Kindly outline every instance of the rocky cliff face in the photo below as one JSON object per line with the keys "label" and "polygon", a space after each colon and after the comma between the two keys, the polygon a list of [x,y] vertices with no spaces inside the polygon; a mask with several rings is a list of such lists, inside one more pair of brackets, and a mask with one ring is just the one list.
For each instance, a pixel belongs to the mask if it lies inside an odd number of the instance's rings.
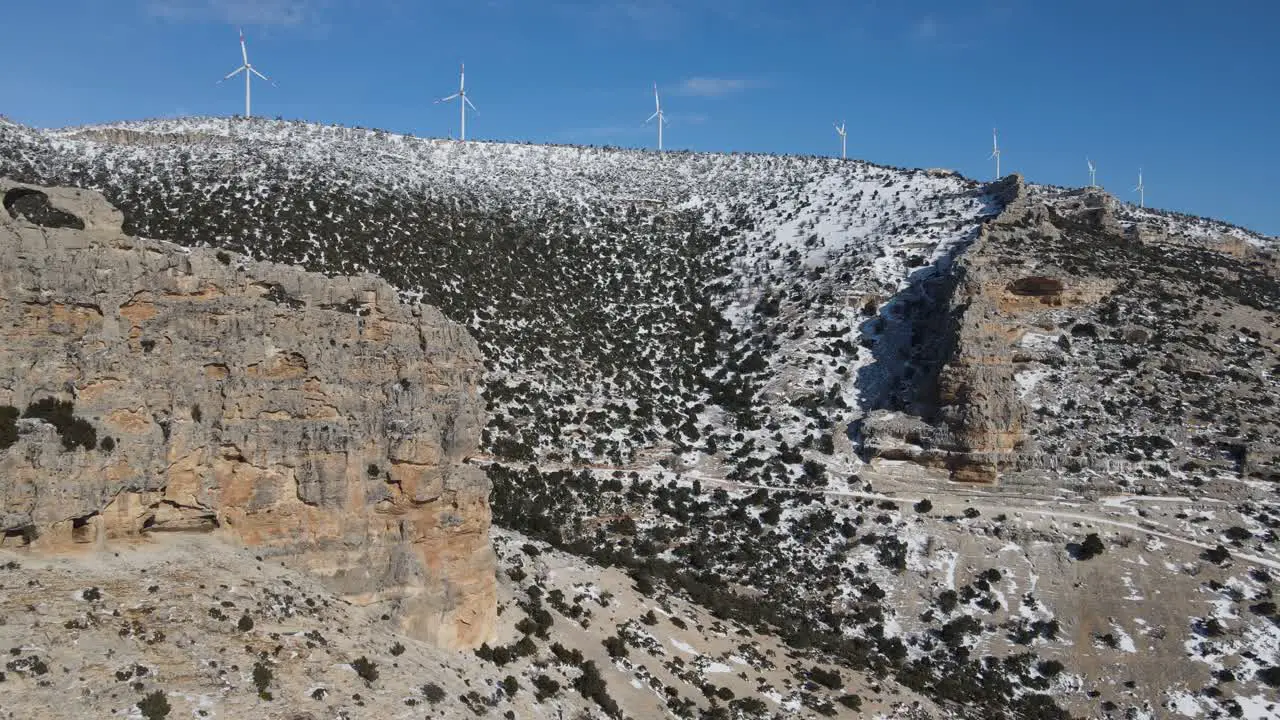
{"label": "rocky cliff face", "polygon": [[374,276],[332,278],[211,250],[189,249],[122,235],[120,214],[94,192],[28,187],[0,180],[0,328],[0,407],[1,411],[0,456],[0,524],[6,546],[28,544],[37,550],[92,546],[162,531],[213,531],[315,574],[353,603],[387,603],[410,633],[448,647],[474,647],[489,638],[495,617],[494,565],[489,539],[488,483],[483,474],[463,463],[477,445],[485,419],[479,391],[481,356],[469,334],[431,307],[402,305],[392,287]]}
{"label": "rocky cliff face", "polygon": [[1273,375],[1280,362],[1280,335],[1275,313],[1280,304],[1276,253],[1230,237],[1174,236],[1139,218],[1130,218],[1112,197],[1096,190],[1030,192],[1019,176],[1010,176],[992,189],[1007,200],[1003,212],[987,224],[957,265],[949,296],[936,299],[951,320],[948,331],[931,337],[932,347],[920,352],[942,359],[934,381],[917,388],[917,403],[874,413],[863,429],[871,454],[949,468],[953,480],[993,483],[999,478],[1021,482],[1042,482],[1048,474],[1071,473],[1080,485],[1162,484],[1182,474],[1200,484],[1207,473],[1261,479],[1280,477],[1277,455],[1280,427],[1270,409],[1280,404],[1280,387]]}

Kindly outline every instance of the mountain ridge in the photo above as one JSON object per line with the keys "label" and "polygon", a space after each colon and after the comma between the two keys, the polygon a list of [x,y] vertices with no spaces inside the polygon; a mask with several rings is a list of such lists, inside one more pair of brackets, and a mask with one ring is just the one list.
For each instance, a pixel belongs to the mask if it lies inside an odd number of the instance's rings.
{"label": "mountain ridge", "polygon": [[[1031,186],[1017,176],[985,184],[949,174],[822,158],[676,153],[422,141],[364,131],[264,121],[198,120],[129,125],[180,138],[179,128],[219,123],[246,131],[234,141],[122,145],[83,132],[0,131],[0,174],[101,188],[121,206],[132,230],[188,244],[222,246],[327,272],[377,271],[408,297],[433,304],[477,335],[486,361],[485,395],[493,417],[483,440],[496,523],[598,564],[622,568],[645,590],[686,595],[720,616],[758,627],[855,670],[895,678],[955,716],[1153,715],[1158,708],[1225,712],[1265,695],[1261,680],[1280,656],[1205,641],[1208,618],[1252,638],[1276,635],[1266,572],[1277,556],[1270,472],[1276,402],[1275,253],[1273,240],[1226,224],[1132,207],[1100,192]],[[1140,598],[1166,587],[1178,597],[1162,600],[1157,633]],[[1103,606],[1075,590],[1085,581],[1114,603]],[[1212,517],[1180,508],[1193,499],[1213,501]],[[1105,549],[1102,561],[1081,550],[1090,532]],[[1119,681],[1133,665],[1136,691]]]}

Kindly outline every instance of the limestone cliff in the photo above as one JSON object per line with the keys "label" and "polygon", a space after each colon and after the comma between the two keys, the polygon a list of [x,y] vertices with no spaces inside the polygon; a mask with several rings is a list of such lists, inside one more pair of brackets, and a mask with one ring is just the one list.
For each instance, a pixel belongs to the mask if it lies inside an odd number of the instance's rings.
{"label": "limestone cliff", "polygon": [[873,413],[863,428],[870,454],[948,468],[953,480],[989,483],[1004,481],[1039,483],[1049,474],[1076,473],[1076,483],[1098,489],[1125,483],[1160,484],[1177,472],[1200,473],[1213,469],[1242,477],[1271,478],[1280,473],[1276,458],[1280,427],[1273,414],[1256,411],[1280,403],[1280,388],[1268,374],[1280,357],[1280,335],[1273,314],[1280,301],[1275,253],[1230,237],[1178,236],[1153,230],[1151,220],[1099,190],[1053,191],[1028,188],[1016,174],[990,187],[1003,206],[959,261],[946,294],[935,299],[936,316],[949,318],[947,331],[934,334],[922,355],[936,356],[931,383],[920,383],[914,403]]}
{"label": "limestone cliff", "polygon": [[123,235],[120,214],[95,192],[27,187],[0,179],[0,328],[0,405],[22,410],[46,398],[67,402],[90,436],[70,443],[63,428],[35,418],[9,419],[12,446],[0,450],[0,523],[6,546],[29,544],[33,550],[91,546],[161,531],[211,531],[313,573],[354,603],[387,603],[410,633],[448,647],[474,647],[490,637],[496,610],[487,479],[464,461],[474,452],[486,417],[478,388],[483,359],[469,334],[432,307],[403,305],[390,285],[372,275],[332,278],[212,250],[190,249]]}

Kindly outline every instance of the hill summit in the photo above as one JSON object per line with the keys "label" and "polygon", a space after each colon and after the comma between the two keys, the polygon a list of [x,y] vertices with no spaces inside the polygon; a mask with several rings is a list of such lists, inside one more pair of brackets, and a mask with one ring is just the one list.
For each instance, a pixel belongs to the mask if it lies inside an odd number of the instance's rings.
{"label": "hill summit", "polygon": [[[915,712],[941,717],[1029,717],[1266,714],[1280,659],[1272,575],[1280,569],[1275,498],[1280,442],[1280,255],[1276,240],[1218,221],[1129,206],[1098,190],[1041,186],[1014,175],[986,184],[953,174],[815,157],[724,155],[429,140],[376,131],[277,121],[194,118],[43,131],[0,125],[0,177],[99,190],[122,211],[127,232],[193,247],[215,248],[332,275],[374,272],[407,301],[433,307],[474,335],[484,362],[483,394],[491,414],[472,462],[489,475],[495,523],[516,536],[625,573],[641,596],[691,601],[728,626],[701,629],[708,642],[739,631],[784,640],[795,664],[827,662],[857,675],[833,678],[817,665],[791,668],[802,682],[782,687],[762,675],[750,698],[716,695],[715,661],[675,663],[639,617],[609,629],[607,681],[651,688],[679,716],[827,715],[856,710],[864,698],[914,697]],[[485,660],[550,663],[538,633],[542,594],[557,582],[535,552],[512,559],[498,592],[536,594],[509,645],[482,648]],[[646,662],[703,688],[704,698],[671,695]],[[606,714],[633,714],[586,690]],[[558,596],[555,617],[574,618],[572,605]]]}

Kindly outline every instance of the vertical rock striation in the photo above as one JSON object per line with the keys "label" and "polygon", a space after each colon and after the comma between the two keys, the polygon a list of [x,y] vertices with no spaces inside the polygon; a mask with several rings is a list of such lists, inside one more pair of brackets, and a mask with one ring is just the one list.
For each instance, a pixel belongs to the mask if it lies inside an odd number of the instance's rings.
{"label": "vertical rock striation", "polygon": [[119,213],[94,192],[22,186],[0,179],[0,328],[0,405],[23,409],[45,398],[69,402],[79,429],[27,417],[10,423],[17,440],[0,452],[0,525],[5,543],[55,550],[166,531],[212,531],[318,575],[354,603],[387,603],[409,632],[447,647],[472,647],[490,638],[496,610],[487,479],[464,461],[476,448],[486,418],[478,388],[483,369],[479,350],[467,332],[430,306],[404,306],[390,285],[372,275],[332,278],[224,253],[126,237]]}

